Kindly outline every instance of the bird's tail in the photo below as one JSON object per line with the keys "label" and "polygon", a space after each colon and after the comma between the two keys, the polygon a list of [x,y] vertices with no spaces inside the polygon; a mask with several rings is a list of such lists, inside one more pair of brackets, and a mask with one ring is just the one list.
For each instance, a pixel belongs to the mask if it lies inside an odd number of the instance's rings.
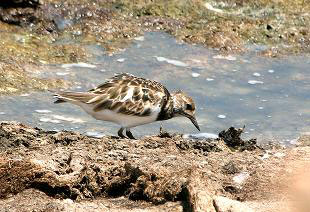
{"label": "bird's tail", "polygon": [[94,94],[93,94],[86,92],[63,92],[62,91],[54,93],[53,97],[56,98],[55,102],[54,102],[55,104],[67,102],[72,102],[70,103],[78,102],[82,102],[86,103],[87,102],[94,97]]}

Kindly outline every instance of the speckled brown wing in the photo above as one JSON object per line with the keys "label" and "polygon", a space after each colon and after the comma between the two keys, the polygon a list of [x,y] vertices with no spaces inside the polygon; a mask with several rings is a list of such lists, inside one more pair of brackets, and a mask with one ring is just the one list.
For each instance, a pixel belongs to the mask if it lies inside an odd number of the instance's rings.
{"label": "speckled brown wing", "polygon": [[143,116],[147,116],[151,113],[154,108],[161,108],[167,102],[170,97],[168,90],[162,85],[158,82],[136,77],[129,74],[124,73],[116,75],[111,79],[88,92],[97,95],[86,103],[93,104],[95,112],[106,109],[113,110],[113,111],[128,115]]}

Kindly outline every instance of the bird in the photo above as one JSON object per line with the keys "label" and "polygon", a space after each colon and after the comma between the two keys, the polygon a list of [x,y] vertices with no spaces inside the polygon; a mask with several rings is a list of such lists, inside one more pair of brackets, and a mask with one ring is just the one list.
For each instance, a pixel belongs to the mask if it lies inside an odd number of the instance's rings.
{"label": "bird", "polygon": [[[67,102],[77,105],[94,118],[98,120],[108,121],[120,125],[120,128],[117,133],[120,138],[124,138],[135,139],[131,132],[132,128],[137,126],[159,121],[167,120],[176,117],[187,117],[200,132],[200,128],[195,116],[195,104],[192,98],[184,92],[180,90],[170,93],[165,86],[158,82],[151,80],[135,76],[128,73],[119,73],[105,81],[105,82],[86,92],[79,92],[63,91],[55,92],[54,95],[56,104]],[[124,129],[127,132],[125,137],[123,133]]]}

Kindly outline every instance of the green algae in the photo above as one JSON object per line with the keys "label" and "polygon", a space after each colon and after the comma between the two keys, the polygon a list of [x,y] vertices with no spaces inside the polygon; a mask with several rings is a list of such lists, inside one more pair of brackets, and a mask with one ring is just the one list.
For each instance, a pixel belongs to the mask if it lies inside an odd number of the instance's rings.
{"label": "green algae", "polygon": [[36,77],[30,76],[21,66],[14,64],[8,64],[0,62],[0,94],[19,94],[24,93],[35,90],[40,91],[44,90],[57,88],[62,87],[68,87],[69,83],[63,80],[57,79],[43,79]]}

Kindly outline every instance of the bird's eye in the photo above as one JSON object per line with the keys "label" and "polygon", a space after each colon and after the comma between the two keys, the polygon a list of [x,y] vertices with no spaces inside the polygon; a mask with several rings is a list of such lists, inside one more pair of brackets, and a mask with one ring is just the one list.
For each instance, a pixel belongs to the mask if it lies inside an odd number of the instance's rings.
{"label": "bird's eye", "polygon": [[193,108],[191,104],[186,104],[186,110],[193,110]]}

